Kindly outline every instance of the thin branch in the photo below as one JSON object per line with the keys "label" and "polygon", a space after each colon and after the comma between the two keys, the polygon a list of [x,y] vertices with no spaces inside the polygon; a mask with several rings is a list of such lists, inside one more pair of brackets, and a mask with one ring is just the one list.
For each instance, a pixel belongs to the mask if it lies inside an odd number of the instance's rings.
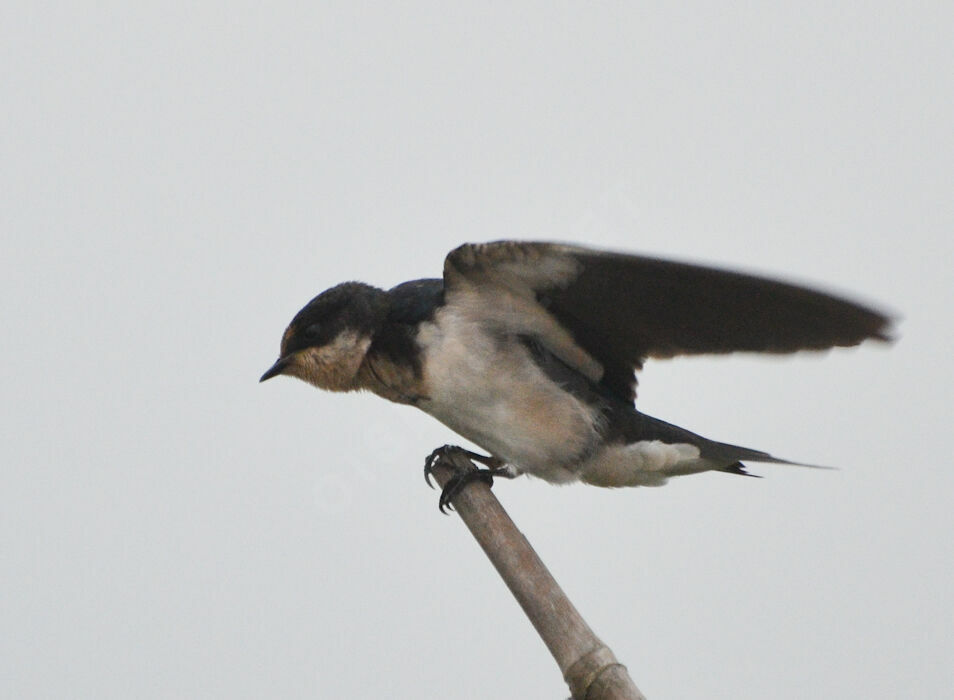
{"label": "thin branch", "polygon": [[[453,499],[453,506],[508,586],[555,659],[571,691],[573,700],[646,700],[629,676],[625,667],[617,661],[611,650],[599,640],[563,592],[551,574],[485,483],[474,480]],[[432,471],[442,488],[455,472],[450,467],[440,464]],[[466,457],[456,452],[447,456],[464,469],[475,467]]]}

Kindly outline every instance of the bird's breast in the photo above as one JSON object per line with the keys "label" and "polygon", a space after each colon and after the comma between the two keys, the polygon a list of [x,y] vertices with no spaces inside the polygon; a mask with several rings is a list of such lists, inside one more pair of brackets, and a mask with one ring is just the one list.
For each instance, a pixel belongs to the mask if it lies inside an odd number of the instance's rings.
{"label": "bird's breast", "polygon": [[422,325],[418,337],[423,359],[422,370],[428,396],[416,405],[455,431],[523,472],[552,481],[568,481],[576,478],[574,469],[599,439],[600,413],[553,382],[531,359],[524,344],[512,336],[491,332],[480,324],[457,316],[452,309],[444,308],[433,321]]}

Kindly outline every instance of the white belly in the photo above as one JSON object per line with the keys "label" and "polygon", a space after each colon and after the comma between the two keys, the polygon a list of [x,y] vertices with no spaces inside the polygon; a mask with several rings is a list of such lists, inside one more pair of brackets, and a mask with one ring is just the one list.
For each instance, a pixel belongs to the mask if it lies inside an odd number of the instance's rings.
{"label": "white belly", "polygon": [[521,343],[481,332],[481,325],[454,318],[451,309],[444,309],[433,324],[424,324],[419,339],[427,351],[423,365],[427,397],[416,405],[455,431],[522,472],[527,472],[544,479],[558,482],[574,480],[582,457],[598,440],[599,414],[552,382],[531,359]]}

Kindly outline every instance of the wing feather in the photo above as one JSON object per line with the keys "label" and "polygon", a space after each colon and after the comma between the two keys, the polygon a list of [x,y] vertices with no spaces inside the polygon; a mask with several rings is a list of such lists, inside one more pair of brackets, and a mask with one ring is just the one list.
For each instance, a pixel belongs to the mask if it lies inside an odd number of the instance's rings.
{"label": "wing feather", "polygon": [[647,358],[742,351],[776,353],[854,346],[869,338],[888,340],[889,318],[878,311],[826,293],[762,277],[679,262],[548,243],[501,241],[493,243],[463,245],[448,254],[443,277],[449,294],[463,287],[488,293],[490,299],[495,288],[535,303],[533,308],[556,319],[585,353],[602,365],[601,384],[625,400],[635,399],[635,373]]}

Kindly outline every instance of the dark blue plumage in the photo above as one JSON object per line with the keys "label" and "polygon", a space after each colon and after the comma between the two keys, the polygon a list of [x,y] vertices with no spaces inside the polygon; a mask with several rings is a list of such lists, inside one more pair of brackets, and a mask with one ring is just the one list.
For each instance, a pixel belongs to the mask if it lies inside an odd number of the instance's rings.
{"label": "dark blue plumage", "polygon": [[283,336],[280,358],[262,379],[285,373],[334,392],[367,389],[393,401],[416,406],[490,452],[494,464],[504,464],[509,475],[528,473],[555,483],[579,480],[601,486],[660,485],[672,476],[711,470],[745,474],[741,461],[786,462],[761,451],[714,441],[642,413],[635,408],[635,372],[651,357],[743,351],[779,353],[855,345],[868,338],[887,340],[889,319],[874,310],[821,292],[758,277],[697,266],[552,244],[503,242],[462,246],[446,256],[443,279],[414,280],[385,291],[359,282],[344,283],[317,296],[297,314]]}

